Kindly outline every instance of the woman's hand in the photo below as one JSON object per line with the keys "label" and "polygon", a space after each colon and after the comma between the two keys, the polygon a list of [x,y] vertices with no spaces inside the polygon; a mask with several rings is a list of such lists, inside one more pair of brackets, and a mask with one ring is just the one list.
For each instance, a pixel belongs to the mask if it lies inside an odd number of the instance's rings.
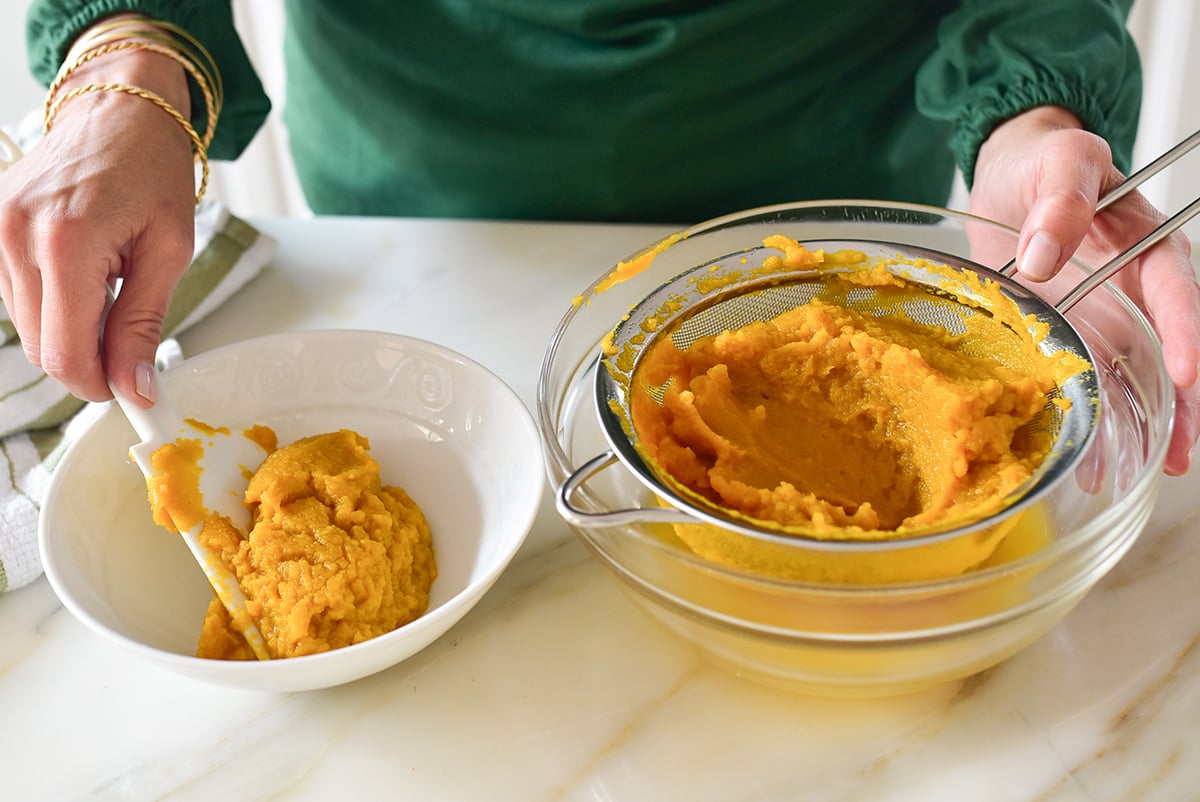
{"label": "woman's hand", "polygon": [[[61,106],[48,135],[0,177],[0,295],[30,360],[83,400],[109,399],[109,378],[124,395],[153,402],[153,363],[169,298],[192,256],[194,236],[194,173],[191,141],[180,125],[150,100],[118,92],[106,91],[79,95]],[[82,66],[59,92],[59,98],[73,87],[102,82],[124,83],[154,92],[178,109],[188,110],[188,90],[184,71],[173,61],[150,51],[109,53]],[[107,286],[119,278],[125,283],[107,318],[102,354],[98,342]]]}
{"label": "woman's hand", "polygon": [[[1011,119],[996,128],[982,146],[975,171],[970,212],[1020,229],[1016,258],[1021,277],[1032,282],[1049,282],[1073,254],[1091,266],[1100,266],[1154,229],[1165,217],[1135,191],[1097,215],[1093,213],[1099,198],[1124,178],[1111,162],[1111,151],[1104,140],[1082,129],[1079,119],[1066,110],[1042,106]],[[1200,293],[1187,239],[1178,231],[1110,279],[1144,310],[1162,340],[1164,361],[1177,391],[1175,426],[1165,465],[1166,473],[1178,475],[1187,472],[1200,428],[1200,387],[1197,382],[1200,359]]]}

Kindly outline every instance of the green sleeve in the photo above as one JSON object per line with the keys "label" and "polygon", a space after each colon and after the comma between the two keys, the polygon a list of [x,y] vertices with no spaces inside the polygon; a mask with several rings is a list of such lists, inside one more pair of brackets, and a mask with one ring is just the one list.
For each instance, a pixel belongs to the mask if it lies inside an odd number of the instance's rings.
{"label": "green sleeve", "polygon": [[[270,103],[236,32],[229,0],[33,0],[27,15],[26,34],[30,68],[35,78],[49,86],[72,43],[88,28],[103,18],[120,13],[132,12],[178,25],[198,40],[212,55],[220,72],[225,94],[224,104],[208,155],[214,159],[234,159],[240,154],[261,126],[270,109]],[[208,122],[202,95],[193,84],[191,96],[191,119],[197,130],[203,130]]]}
{"label": "green sleeve", "polygon": [[969,186],[980,146],[996,125],[1017,114],[1040,105],[1059,105],[1077,114],[1087,129],[1105,138],[1111,144],[1117,168],[1129,170],[1141,99],[1141,69],[1136,46],[1124,24],[1133,0],[965,0],[939,24],[937,46],[917,75],[916,98],[919,111],[933,119],[951,122],[955,126],[950,146]]}

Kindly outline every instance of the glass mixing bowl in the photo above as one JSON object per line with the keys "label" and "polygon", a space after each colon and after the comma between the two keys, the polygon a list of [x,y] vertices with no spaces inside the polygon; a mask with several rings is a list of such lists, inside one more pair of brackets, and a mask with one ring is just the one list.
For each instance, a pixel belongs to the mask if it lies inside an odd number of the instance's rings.
{"label": "glass mixing bowl", "polygon": [[[886,695],[963,678],[999,663],[1050,630],[1113,567],[1142,531],[1154,505],[1170,433],[1175,400],[1155,333],[1141,312],[1116,288],[1104,284],[1066,314],[1091,351],[1099,374],[1101,413],[1097,431],[1080,465],[1041,503],[1028,510],[988,561],[968,572],[939,578],[866,584],[803,581],[771,571],[707,561],[688,548],[670,525],[644,520],[572,527],[584,544],[652,618],[699,648],[715,664],[761,682],[827,695]],[[825,201],[763,207],[701,223],[608,269],[572,303],[552,337],[539,376],[537,410],[550,480],[557,489],[581,466],[610,450],[596,408],[594,381],[602,343],[630,308],[677,274],[718,257],[760,245],[766,235],[783,234],[799,240],[866,240],[931,249],[999,269],[1015,252],[1017,231],[961,213],[925,206],[864,201]],[[570,505],[584,513],[654,507],[662,504],[633,472],[617,461],[574,490]],[[843,550],[837,560],[920,561],[919,546],[896,541],[867,555]],[[1074,261],[1050,291],[1078,282],[1089,269]],[[655,251],[648,268],[639,273],[626,269],[637,257]],[[798,539],[795,559],[810,559],[813,553]],[[773,565],[787,559],[787,546],[774,546]]]}

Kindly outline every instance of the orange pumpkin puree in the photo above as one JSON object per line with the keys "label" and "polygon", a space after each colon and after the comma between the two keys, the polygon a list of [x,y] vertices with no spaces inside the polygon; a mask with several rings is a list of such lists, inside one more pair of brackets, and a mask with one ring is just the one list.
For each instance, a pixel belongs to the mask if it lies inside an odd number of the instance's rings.
{"label": "orange pumpkin puree", "polygon": [[[648,269],[657,256],[685,237],[684,233],[676,232],[664,238],[654,245],[625,260],[619,262],[613,270],[595,286],[594,293],[598,295],[607,291],[613,287],[638,275]],[[573,305],[577,307],[583,303],[584,299],[582,295],[573,299]]]}
{"label": "orange pumpkin puree", "polygon": [[[699,338],[684,350],[662,335],[648,345],[636,367],[629,409],[638,444],[653,469],[675,490],[733,516],[778,531],[816,539],[877,540],[906,538],[938,525],[977,520],[1002,508],[1004,499],[1032,475],[1049,450],[1048,437],[1030,436],[1024,427],[1043,410],[1056,383],[1088,366],[1081,358],[1045,357],[1031,337],[1015,359],[1009,343],[1004,362],[959,347],[963,336],[896,315],[875,316],[816,298],[774,318]],[[912,571],[884,564],[891,558],[816,552],[809,566],[786,565],[790,552],[704,524],[677,524],[676,535],[704,557],[799,578],[840,581],[886,581],[954,574],[985,561],[1016,520],[961,542],[934,543],[914,554]],[[803,266],[819,264],[825,257],[781,236],[766,241]],[[889,272],[867,264],[847,277],[846,284],[905,284]],[[844,251],[831,261],[847,263]]]}
{"label": "orange pumpkin puree", "polygon": [[179,438],[160,447],[150,456],[151,465],[156,474],[147,478],[148,495],[155,523],[174,533],[190,530],[205,520],[208,514],[199,490],[201,466],[200,461],[204,453],[204,448],[199,438]]}
{"label": "orange pumpkin puree", "polygon": [[[368,452],[368,439],[348,429],[305,438],[278,449],[274,431],[258,425],[243,433],[271,452],[249,478],[243,501],[249,512],[249,530],[244,533],[232,520],[206,512],[193,475],[200,455],[185,439],[161,447],[153,456],[155,466],[165,470],[150,493],[157,517],[167,515],[159,505],[169,500],[173,512],[181,507],[199,512],[204,523],[200,540],[234,572],[245,595],[247,610],[263,635],[270,657],[281,658],[317,653],[361,642],[398,628],[424,614],[437,573],[429,527],[421,510],[402,488],[382,485],[379,464]],[[256,659],[234,626],[224,605],[214,597],[202,625],[197,656],[216,659]]]}

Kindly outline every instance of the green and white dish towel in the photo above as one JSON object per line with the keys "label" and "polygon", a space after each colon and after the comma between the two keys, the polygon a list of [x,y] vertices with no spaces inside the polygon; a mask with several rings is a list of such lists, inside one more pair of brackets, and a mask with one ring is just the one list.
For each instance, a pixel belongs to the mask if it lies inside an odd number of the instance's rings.
{"label": "green and white dish towel", "polygon": [[[66,448],[113,402],[85,403],[71,396],[59,383],[29,363],[4,308],[0,304],[0,593],[15,590],[35,580],[42,574],[38,545],[38,517],[53,471]],[[197,209],[194,259],[174,292],[164,325],[164,341],[159,350],[159,361],[178,359],[178,344],[172,338],[212,312],[256,275],[274,254],[275,242],[216,202],[206,201]]]}

